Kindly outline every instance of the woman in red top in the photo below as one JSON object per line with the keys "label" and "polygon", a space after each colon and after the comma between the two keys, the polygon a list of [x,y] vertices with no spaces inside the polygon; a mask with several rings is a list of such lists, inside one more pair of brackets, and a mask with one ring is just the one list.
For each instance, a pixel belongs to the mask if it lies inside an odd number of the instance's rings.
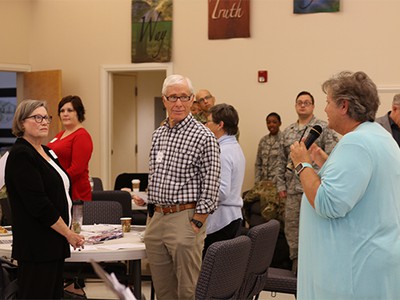
{"label": "woman in red top", "polygon": [[65,97],[59,102],[58,109],[58,114],[62,122],[65,129],[56,135],[56,136],[48,145],[56,154],[60,163],[70,177],[72,184],[72,200],[84,200],[88,201],[92,199],[88,165],[93,151],[93,144],[90,134],[84,128],[82,123],[85,119],[84,115],[85,111],[82,101],[79,96],[70,96]]}

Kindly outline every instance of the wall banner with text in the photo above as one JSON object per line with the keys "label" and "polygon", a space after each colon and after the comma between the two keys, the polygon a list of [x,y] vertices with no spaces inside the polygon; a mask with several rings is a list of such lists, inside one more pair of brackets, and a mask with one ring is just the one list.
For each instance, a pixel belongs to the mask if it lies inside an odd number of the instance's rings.
{"label": "wall banner with text", "polygon": [[131,15],[132,36],[131,59],[133,63],[150,62],[168,62],[171,60],[172,46],[172,15],[173,9],[172,0],[132,0]]}
{"label": "wall banner with text", "polygon": [[215,39],[243,38],[250,37],[250,0],[208,0],[208,39]]}
{"label": "wall banner with text", "polygon": [[339,12],[340,10],[340,0],[294,0],[294,13],[297,14],[307,14],[311,13],[330,12]]}

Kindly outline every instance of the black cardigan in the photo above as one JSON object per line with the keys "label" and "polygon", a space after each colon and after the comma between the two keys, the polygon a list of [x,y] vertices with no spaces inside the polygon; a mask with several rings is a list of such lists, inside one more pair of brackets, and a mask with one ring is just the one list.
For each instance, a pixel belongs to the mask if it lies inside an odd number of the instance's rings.
{"label": "black cardigan", "polygon": [[[27,261],[34,262],[59,260],[70,256],[70,250],[68,242],[65,238],[50,227],[57,221],[60,215],[67,225],[69,220],[67,199],[63,182],[61,177],[57,171],[37,152],[31,144],[22,138],[18,138],[12,148],[7,159],[5,171],[5,182],[10,203],[13,223],[13,240],[12,257],[20,261]],[[58,162],[50,153],[48,148],[43,146],[47,154],[62,168]]]}

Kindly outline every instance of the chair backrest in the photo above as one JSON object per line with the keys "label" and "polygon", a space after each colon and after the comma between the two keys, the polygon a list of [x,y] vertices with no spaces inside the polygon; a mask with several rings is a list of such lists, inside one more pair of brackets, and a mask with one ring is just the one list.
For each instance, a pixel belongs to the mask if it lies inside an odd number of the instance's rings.
{"label": "chair backrest", "polygon": [[250,252],[251,244],[249,237],[245,236],[240,236],[233,239],[216,242],[214,243],[208,248],[202,264],[200,275],[196,287],[196,300],[211,299],[238,299],[238,293],[244,278],[247,264]]}
{"label": "chair backrest", "polygon": [[280,225],[277,220],[270,220],[269,222],[252,227],[249,231],[247,236],[250,238],[252,244],[251,246],[250,257],[248,261],[245,278],[241,287],[239,298],[242,299],[251,299],[263,290],[267,277],[267,272],[272,260],[277,239]]}
{"label": "chair backrest", "polygon": [[84,201],[83,208],[83,225],[104,224],[120,224],[120,219],[123,215],[122,211],[122,207],[120,203],[115,201]]}
{"label": "chair backrest", "polygon": [[104,191],[93,191],[92,194],[92,201],[115,201],[120,203],[122,207],[123,215],[125,217],[131,217],[132,215],[132,199],[130,193],[123,191],[106,190]]}
{"label": "chair backrest", "polygon": [[101,178],[97,177],[92,177],[93,183],[93,190],[96,191],[102,191],[104,190],[103,185]]}
{"label": "chair backrest", "polygon": [[123,173],[118,175],[115,181],[114,190],[119,190],[122,188],[132,188],[132,182],[131,184],[132,179],[139,179],[140,181],[140,191],[145,191],[148,185],[148,173]]}

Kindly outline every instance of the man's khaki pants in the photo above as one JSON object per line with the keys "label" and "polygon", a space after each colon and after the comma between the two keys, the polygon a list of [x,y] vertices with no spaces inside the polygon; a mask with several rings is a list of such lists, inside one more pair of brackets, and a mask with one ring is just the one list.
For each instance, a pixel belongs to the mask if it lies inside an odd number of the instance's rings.
{"label": "man's khaki pants", "polygon": [[144,239],[155,291],[158,300],[183,299],[194,299],[196,286],[201,267],[202,258],[202,251],[204,243],[206,223],[197,235],[193,230],[190,221],[194,213],[194,209],[188,209],[183,211],[165,215],[155,212],[152,218],[148,221]]}

